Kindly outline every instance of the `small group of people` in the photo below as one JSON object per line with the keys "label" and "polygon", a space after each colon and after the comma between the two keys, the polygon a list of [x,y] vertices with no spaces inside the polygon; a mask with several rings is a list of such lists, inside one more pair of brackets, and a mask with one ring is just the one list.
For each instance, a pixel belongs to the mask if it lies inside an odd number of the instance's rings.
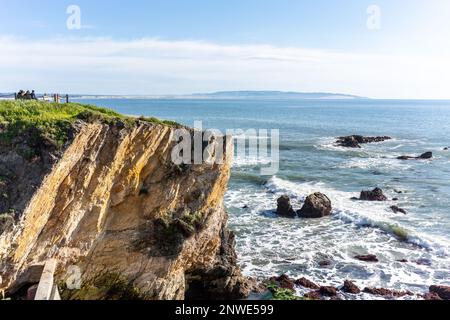
{"label": "small group of people", "polygon": [[37,100],[36,93],[35,95],[35,90],[32,90],[31,93],[28,89],[26,92],[23,90],[21,90],[17,93],[16,98],[16,99],[21,100]]}

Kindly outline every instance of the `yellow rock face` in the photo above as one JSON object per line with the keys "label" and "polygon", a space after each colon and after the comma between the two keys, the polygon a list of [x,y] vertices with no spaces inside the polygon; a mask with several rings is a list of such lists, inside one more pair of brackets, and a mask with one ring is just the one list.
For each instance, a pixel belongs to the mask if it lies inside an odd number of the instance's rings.
{"label": "yellow rock face", "polygon": [[[0,288],[8,290],[12,284],[16,284],[33,265],[40,264],[51,258],[58,259],[57,280],[64,281],[71,266],[79,267],[83,282],[99,272],[117,272],[147,294],[150,299],[184,299],[187,288],[186,276],[197,270],[208,270],[233,258],[221,256],[221,246],[230,247],[231,243],[224,243],[224,235],[228,234],[227,225],[227,215],[222,203],[229,177],[232,149],[232,144],[227,144],[223,164],[186,166],[181,169],[174,166],[171,161],[173,127],[141,123],[131,128],[120,128],[116,126],[103,124],[85,124],[51,172],[42,182],[23,214],[23,218],[13,231],[2,235],[0,239],[0,268],[3,280]],[[231,283],[235,283],[240,274],[233,262],[227,265]],[[167,225],[161,227],[161,221],[166,221]]]}

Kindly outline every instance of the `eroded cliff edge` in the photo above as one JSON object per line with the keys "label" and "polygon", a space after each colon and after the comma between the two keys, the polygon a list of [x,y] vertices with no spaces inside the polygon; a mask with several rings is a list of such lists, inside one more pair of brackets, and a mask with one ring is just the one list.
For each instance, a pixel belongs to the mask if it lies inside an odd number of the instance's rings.
{"label": "eroded cliff edge", "polygon": [[[43,148],[43,152],[32,159],[26,159],[15,150],[2,150],[0,157],[4,167],[15,157],[28,164],[15,169],[17,173],[12,181],[16,187],[16,203],[24,203],[23,208],[17,208],[15,225],[8,225],[0,236],[0,269],[2,280],[0,288],[12,295],[35,282],[33,270],[51,258],[59,260],[56,279],[61,285],[74,275],[72,270],[80,270],[81,290],[66,291],[66,297],[76,299],[101,299],[111,293],[94,282],[105,275],[117,275],[121,282],[132,286],[144,299],[182,299],[187,298],[232,299],[243,298],[248,294],[249,286],[237,267],[234,246],[234,235],[227,228],[228,215],[222,203],[230,172],[231,157],[233,153],[231,140],[227,140],[223,164],[175,165],[171,161],[174,127],[137,120],[131,125],[120,122],[84,121],[79,120],[74,125],[73,135],[61,152]],[[42,179],[34,188],[30,188],[30,174],[34,183]],[[20,172],[24,168],[38,170],[34,173]],[[22,195],[20,189],[27,186]],[[46,156],[52,159],[43,161]]]}

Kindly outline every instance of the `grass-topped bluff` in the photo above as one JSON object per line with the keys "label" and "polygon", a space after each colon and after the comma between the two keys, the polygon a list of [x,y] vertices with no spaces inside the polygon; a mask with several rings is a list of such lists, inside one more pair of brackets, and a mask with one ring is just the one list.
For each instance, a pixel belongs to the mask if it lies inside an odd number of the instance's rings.
{"label": "grass-topped bluff", "polygon": [[127,125],[133,125],[137,120],[157,124],[162,124],[170,126],[180,126],[176,123],[171,121],[164,121],[154,118],[148,118],[144,117],[136,118],[122,115],[109,109],[76,103],[63,104],[32,100],[20,100],[16,101],[0,101],[0,145],[9,145],[13,144],[15,138],[32,131],[30,138],[37,139],[44,138],[53,143],[56,147],[61,148],[67,140],[73,123],[79,120],[90,122],[100,121],[104,123],[113,124],[119,121]]}

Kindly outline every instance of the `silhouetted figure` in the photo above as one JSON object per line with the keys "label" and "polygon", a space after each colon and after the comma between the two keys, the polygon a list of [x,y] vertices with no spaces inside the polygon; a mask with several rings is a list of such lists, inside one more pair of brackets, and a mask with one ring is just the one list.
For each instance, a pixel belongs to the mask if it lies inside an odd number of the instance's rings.
{"label": "silhouetted figure", "polygon": [[24,99],[25,95],[24,90],[20,90],[17,95],[17,99],[20,100]]}
{"label": "silhouetted figure", "polygon": [[31,94],[29,90],[27,90],[25,94],[25,98],[26,100],[30,100],[31,98]]}
{"label": "silhouetted figure", "polygon": [[37,100],[36,93],[35,95],[35,90],[32,90],[31,95],[31,99],[36,100]]}

